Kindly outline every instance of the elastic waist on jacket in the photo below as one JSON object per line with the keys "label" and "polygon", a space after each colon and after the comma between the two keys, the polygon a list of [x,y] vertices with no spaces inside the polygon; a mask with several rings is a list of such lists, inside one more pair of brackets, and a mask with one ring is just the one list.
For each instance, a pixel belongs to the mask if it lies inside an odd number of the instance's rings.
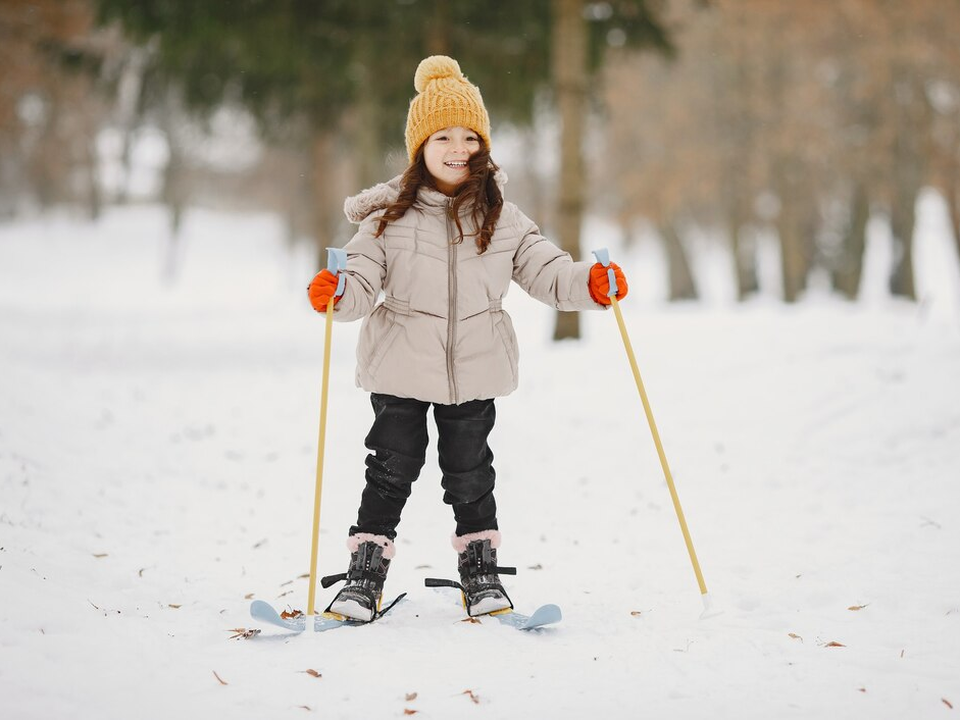
{"label": "elastic waist on jacket", "polygon": [[391,296],[386,296],[383,304],[387,309],[402,315],[406,315],[410,314],[409,302],[400,300]]}
{"label": "elastic waist on jacket", "polygon": [[[411,314],[410,306],[408,301],[404,301],[391,296],[386,296],[383,303],[384,307],[389,310],[398,314],[405,315]],[[496,299],[490,301],[487,312],[500,312],[502,309],[502,299]]]}

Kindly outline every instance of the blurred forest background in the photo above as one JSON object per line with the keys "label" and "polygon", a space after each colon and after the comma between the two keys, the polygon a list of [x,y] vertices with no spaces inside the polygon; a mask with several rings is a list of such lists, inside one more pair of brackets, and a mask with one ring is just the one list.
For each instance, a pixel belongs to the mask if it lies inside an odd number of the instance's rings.
{"label": "blurred forest background", "polygon": [[[110,205],[161,201],[169,210],[172,243],[189,207],[271,211],[284,217],[290,242],[341,246],[352,233],[340,210],[344,197],[403,171],[403,125],[418,60],[432,53],[452,54],[482,91],[493,122],[494,156],[511,174],[508,194],[576,257],[585,217],[600,216],[617,227],[626,246],[647,232],[663,243],[670,299],[696,299],[698,291],[691,255],[706,239],[725,250],[737,295],[745,300],[758,290],[758,246],[767,239],[778,246],[783,301],[799,300],[813,277],[825,279],[839,295],[858,298],[869,223],[883,222],[893,241],[888,287],[892,295],[915,299],[912,244],[919,193],[932,188],[942,196],[960,258],[960,3],[956,0],[644,0],[601,2],[558,0],[451,2],[436,0],[0,0],[0,221],[63,208],[95,218]],[[577,314],[559,314],[556,338],[577,335]]]}

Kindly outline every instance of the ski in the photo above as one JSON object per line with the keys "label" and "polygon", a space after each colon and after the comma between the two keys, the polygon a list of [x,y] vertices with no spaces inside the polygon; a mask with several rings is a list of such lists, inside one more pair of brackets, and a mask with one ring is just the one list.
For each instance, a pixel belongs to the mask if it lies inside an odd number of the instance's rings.
{"label": "ski", "polygon": [[[559,623],[562,619],[562,613],[558,605],[552,604],[547,604],[540,607],[530,615],[525,615],[514,610],[511,602],[511,607],[482,615],[468,617],[478,619],[489,616],[496,618],[502,624],[521,630],[527,631],[537,629],[552,624]],[[424,585],[431,588],[448,587],[461,590],[461,597],[465,597],[464,587],[456,581],[437,578],[425,578]]]}
{"label": "ski", "polygon": [[[309,615],[301,614],[287,618],[282,617],[273,606],[263,600],[254,600],[250,607],[250,614],[253,619],[298,633],[304,632],[308,626]],[[361,621],[350,619],[335,613],[326,612],[313,616],[313,632],[322,632],[346,626],[357,626],[370,624],[385,615],[405,597],[405,593],[400,595],[375,616],[372,621]]]}

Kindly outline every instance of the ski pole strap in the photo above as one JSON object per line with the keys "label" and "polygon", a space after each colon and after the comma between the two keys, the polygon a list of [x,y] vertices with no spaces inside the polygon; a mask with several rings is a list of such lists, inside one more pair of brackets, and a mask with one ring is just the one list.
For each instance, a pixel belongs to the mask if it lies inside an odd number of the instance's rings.
{"label": "ski pole strap", "polygon": [[614,270],[610,266],[609,252],[607,248],[601,248],[592,252],[597,260],[602,266],[607,268],[609,284],[609,289],[608,296],[613,297],[617,295],[618,291]]}
{"label": "ski pole strap", "polygon": [[346,269],[347,259],[347,255],[344,249],[338,248],[327,248],[328,256],[327,270],[332,274],[338,277],[338,285],[333,297],[339,297],[343,294],[345,285],[345,277],[340,271]]}

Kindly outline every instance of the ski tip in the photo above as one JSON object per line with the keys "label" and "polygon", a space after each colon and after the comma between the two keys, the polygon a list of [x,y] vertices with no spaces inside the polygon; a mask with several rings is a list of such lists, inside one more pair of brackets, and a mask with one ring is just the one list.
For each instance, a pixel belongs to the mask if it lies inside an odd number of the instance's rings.
{"label": "ski tip", "polygon": [[250,614],[253,619],[263,622],[285,627],[290,627],[295,624],[283,619],[274,607],[270,604],[262,600],[253,600],[250,606]]}
{"label": "ski tip", "polygon": [[539,608],[535,614],[539,614],[553,618],[552,622],[559,622],[562,618],[562,613],[559,606],[555,604],[547,604]]}
{"label": "ski tip", "polygon": [[514,626],[521,630],[533,630],[557,623],[562,620],[562,614],[559,606],[552,604],[548,604],[537,608],[533,614],[529,616],[519,615],[513,612],[513,618],[509,615],[505,616],[501,621]]}
{"label": "ski tip", "polygon": [[251,601],[250,610],[251,616],[255,618],[260,617],[277,615],[276,611],[270,604],[260,599]]}

